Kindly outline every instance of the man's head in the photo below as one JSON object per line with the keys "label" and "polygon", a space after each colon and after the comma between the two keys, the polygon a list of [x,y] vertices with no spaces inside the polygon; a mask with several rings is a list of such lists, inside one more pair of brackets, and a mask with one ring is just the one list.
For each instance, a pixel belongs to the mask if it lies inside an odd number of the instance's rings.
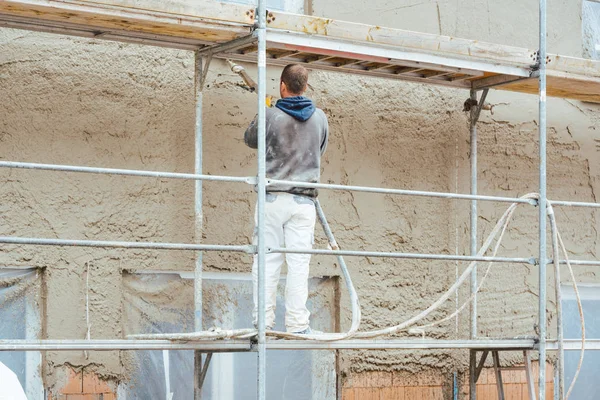
{"label": "man's head", "polygon": [[282,71],[280,83],[280,92],[281,98],[297,96],[302,96],[307,87],[308,75],[307,69],[301,65],[297,64],[288,64]]}

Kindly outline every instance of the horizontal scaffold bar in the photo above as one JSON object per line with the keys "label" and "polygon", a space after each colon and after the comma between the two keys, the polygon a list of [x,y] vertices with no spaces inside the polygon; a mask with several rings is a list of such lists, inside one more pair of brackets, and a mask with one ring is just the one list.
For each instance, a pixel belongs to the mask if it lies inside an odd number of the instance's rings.
{"label": "horizontal scaffold bar", "polygon": [[[163,340],[116,340],[0,340],[0,351],[47,351],[100,350],[104,351],[113,350],[200,350],[208,352],[224,352],[255,351],[255,345],[249,340],[208,340],[183,342]],[[515,350],[534,349],[536,345],[534,339],[497,339],[463,340],[407,339],[386,339],[368,340],[351,339],[331,342],[312,340],[267,340],[267,348],[271,350],[309,350],[370,349],[374,350],[381,349],[490,349]]]}
{"label": "horizontal scaffold bar", "polygon": [[341,190],[400,195],[456,199],[473,200],[492,201],[514,203],[524,203],[533,205],[537,205],[537,201],[533,199],[527,199],[506,197],[462,194],[456,193],[443,192],[421,191],[400,189],[378,188],[380,187],[359,186],[332,184],[316,183],[289,181],[281,180],[267,179],[267,185],[279,184],[280,185],[289,185],[297,187],[309,188]]}
{"label": "horizontal scaffold bar", "polygon": [[536,260],[533,258],[520,258],[498,257],[472,256],[468,256],[441,254],[408,253],[394,252],[357,251],[347,250],[310,249],[295,249],[276,247],[278,248],[268,248],[266,253],[283,253],[304,254],[325,255],[346,256],[369,257],[394,258],[413,259],[443,260],[454,261],[470,261],[520,263],[525,263],[535,265]]}
{"label": "horizontal scaffold bar", "polygon": [[[563,342],[565,350],[570,351],[580,351],[582,347],[582,343],[580,339],[564,339]],[[600,339],[585,339],[585,349],[586,351],[590,350],[595,351],[600,350]],[[558,340],[546,340],[546,349],[549,351],[558,350]]]}
{"label": "horizontal scaffold bar", "polygon": [[[57,239],[12,237],[0,236],[0,244],[57,246],[72,247],[86,247],[109,248],[169,250],[212,251],[219,251],[242,252],[255,255],[255,245],[218,245],[181,243],[113,241]],[[267,253],[283,253],[312,254],[342,256],[372,257],[393,258],[463,261],[480,261],[535,264],[535,259],[531,258],[485,257],[437,254],[403,253],[359,251],[316,249],[302,249],[268,248]]]}
{"label": "horizontal scaffold bar", "polygon": [[[256,177],[225,176],[167,172],[93,167],[21,162],[0,161],[0,168],[10,168],[53,171],[85,173],[130,176],[178,179],[232,182],[237,182],[251,184],[256,184]],[[317,183],[267,179],[267,186],[277,184],[292,185],[298,187],[353,191],[388,194],[455,199],[490,201],[517,203],[523,203],[537,205],[536,200],[495,196],[474,195],[444,192],[422,191],[361,186]]]}
{"label": "horizontal scaffold bar", "polygon": [[212,251],[221,251],[242,252],[252,254],[256,251],[253,245],[220,245],[200,244],[178,243],[150,242],[103,241],[91,240],[78,240],[58,239],[36,238],[6,237],[0,237],[0,244],[29,245],[62,246],[85,247],[112,248],[141,249],[170,250]]}
{"label": "horizontal scaffold bar", "polygon": [[53,171],[87,173],[98,174],[115,175],[134,176],[177,179],[198,180],[233,182],[238,182],[251,184],[255,184],[256,180],[254,177],[221,176],[184,173],[180,173],[153,171],[121,169],[63,165],[19,162],[0,161],[0,168],[10,168]]}
{"label": "horizontal scaffold bar", "polygon": [[[0,351],[78,351],[145,350],[202,350],[208,352],[232,352],[255,351],[253,343],[248,340],[212,340],[181,342],[162,340],[123,340],[119,339],[107,340],[75,340],[0,340]],[[490,339],[456,340],[410,339],[393,339],[361,340],[351,339],[332,342],[324,342],[312,340],[267,340],[267,348],[271,350],[352,350],[369,349],[373,350],[394,349],[405,349],[409,350],[420,349],[442,349],[515,350],[537,350],[537,342],[533,339]],[[575,351],[581,349],[581,341],[576,339],[568,339],[564,341],[565,350]],[[600,339],[587,339],[585,344],[586,350],[600,350]],[[547,351],[553,351],[557,349],[557,342],[553,340],[547,340]]]}
{"label": "horizontal scaffold bar", "polygon": [[600,203],[585,202],[565,201],[561,201],[547,200],[554,206],[560,206],[579,207],[600,208]]}
{"label": "horizontal scaffold bar", "polygon": [[[600,261],[596,260],[575,260],[569,259],[568,261],[570,265],[589,266],[600,266]],[[567,264],[567,260],[559,260],[560,264],[566,265]],[[551,258],[548,262],[548,264],[552,264],[554,262]]]}
{"label": "horizontal scaffold bar", "polygon": [[249,341],[228,341],[176,342],[165,340],[125,340],[121,339],[97,340],[93,339],[87,340],[64,340],[0,340],[0,351],[49,351],[98,350],[102,351],[117,350],[205,350],[211,352],[226,352],[249,351],[253,350]]}

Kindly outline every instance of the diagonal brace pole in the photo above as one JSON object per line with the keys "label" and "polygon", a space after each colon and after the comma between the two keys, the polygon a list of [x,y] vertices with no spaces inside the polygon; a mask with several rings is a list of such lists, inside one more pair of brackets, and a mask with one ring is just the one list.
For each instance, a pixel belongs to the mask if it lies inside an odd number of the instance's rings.
{"label": "diagonal brace pole", "polygon": [[213,354],[214,353],[207,353],[204,362],[199,378],[199,389],[201,390],[207,374]]}

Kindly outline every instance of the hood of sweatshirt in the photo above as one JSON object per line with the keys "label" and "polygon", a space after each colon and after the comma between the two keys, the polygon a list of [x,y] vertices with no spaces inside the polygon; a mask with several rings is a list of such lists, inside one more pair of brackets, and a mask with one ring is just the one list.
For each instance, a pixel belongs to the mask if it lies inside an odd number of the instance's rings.
{"label": "hood of sweatshirt", "polygon": [[293,97],[288,97],[280,99],[276,102],[276,107],[280,109],[289,115],[302,122],[306,121],[312,116],[316,109],[315,105],[311,100],[306,97],[302,96],[295,96]]}

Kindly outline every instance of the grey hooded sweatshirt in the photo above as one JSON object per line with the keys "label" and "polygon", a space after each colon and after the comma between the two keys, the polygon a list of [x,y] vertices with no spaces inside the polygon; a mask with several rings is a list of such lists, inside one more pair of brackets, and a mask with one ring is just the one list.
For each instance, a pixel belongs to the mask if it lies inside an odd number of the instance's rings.
{"label": "grey hooded sweatshirt", "polygon": [[[266,176],[271,179],[317,183],[320,178],[320,160],[327,147],[328,137],[328,121],[323,111],[315,107],[312,101],[304,97],[299,96],[279,100],[275,108],[266,108]],[[266,187],[268,192],[285,192],[312,197],[316,197],[318,193],[317,189],[296,187],[292,185],[273,184]],[[244,139],[247,146],[256,149],[258,145],[257,136],[257,119],[255,118],[245,132]]]}

